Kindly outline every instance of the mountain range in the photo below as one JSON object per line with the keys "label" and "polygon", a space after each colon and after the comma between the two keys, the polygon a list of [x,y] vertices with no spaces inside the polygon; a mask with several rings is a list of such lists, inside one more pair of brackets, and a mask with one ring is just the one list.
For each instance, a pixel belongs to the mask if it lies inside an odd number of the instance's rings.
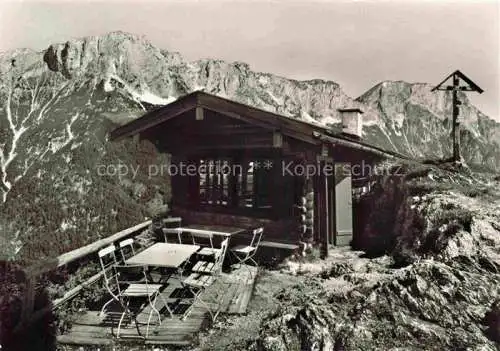
{"label": "mountain range", "polygon": [[[363,138],[366,142],[419,159],[445,158],[451,156],[451,94],[442,91],[432,92],[430,84],[387,81],[378,84],[356,99],[348,96],[337,83],[320,79],[300,81],[251,70],[248,64],[211,59],[187,61],[180,54],[155,47],[144,37],[122,32],[113,32],[100,36],[87,37],[51,45],[42,52],[24,49],[0,53],[0,229],[0,244],[8,257],[17,256],[29,261],[40,256],[53,256],[135,224],[169,200],[168,180],[160,177],[152,178],[145,173],[113,175],[98,174],[97,167],[121,164],[129,167],[168,162],[168,155],[158,154],[152,145],[132,140],[115,143],[107,141],[107,133],[114,128],[138,117],[152,107],[166,104],[195,90],[200,90],[286,116],[338,129],[341,120],[336,109],[343,107],[360,107],[363,111]],[[462,94],[460,112],[463,159],[468,166],[500,171],[500,124],[482,113]]]}

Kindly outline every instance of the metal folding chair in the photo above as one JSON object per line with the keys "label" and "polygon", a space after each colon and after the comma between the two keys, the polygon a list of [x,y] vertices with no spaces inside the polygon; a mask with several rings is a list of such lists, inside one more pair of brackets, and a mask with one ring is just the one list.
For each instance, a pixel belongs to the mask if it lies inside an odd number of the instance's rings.
{"label": "metal folding chair", "polygon": [[185,231],[191,236],[192,244],[194,245],[198,245],[204,247],[212,248],[214,247],[213,242],[213,233],[206,231],[194,229],[190,230]]}
{"label": "metal folding chair", "polygon": [[[117,299],[123,309],[118,326],[117,337],[120,337],[120,327],[126,315],[135,323],[139,335],[141,335],[137,320],[138,314],[146,307],[150,307],[147,324],[146,333],[146,339],[148,336],[152,318],[155,314],[161,326],[161,315],[156,305],[157,300],[160,299],[163,305],[168,310],[171,319],[173,314],[169,307],[167,302],[161,294],[162,284],[153,284],[149,283],[145,267],[141,265],[116,265],[114,268],[118,284],[118,290]],[[134,273],[142,268],[143,278],[139,281],[133,281],[128,278]],[[130,303],[138,298],[144,302],[134,309],[132,309]]]}
{"label": "metal folding chair", "polygon": [[[126,260],[136,255],[134,244],[135,243],[133,238],[129,238],[124,240],[119,243],[119,249],[122,263],[125,264]],[[135,270],[135,271],[131,269],[128,273],[129,273],[132,280],[140,280],[142,277],[142,270],[144,270],[140,267]],[[151,278],[150,272],[151,270],[148,266],[147,270],[148,278],[152,279]]]}
{"label": "metal folding chair", "polygon": [[258,271],[258,264],[253,258],[256,253],[261,241],[263,233],[263,229],[261,226],[260,228],[254,229],[252,234],[252,239],[249,245],[238,245],[231,249],[231,254],[236,258],[238,262],[237,264],[241,265],[245,264],[251,274],[250,270],[245,263],[250,262],[254,264]]}
{"label": "metal folding chair", "polygon": [[98,253],[99,261],[102,269],[105,286],[109,293],[111,294],[112,298],[105,303],[101,309],[99,314],[102,318],[106,309],[117,297],[114,291],[110,288],[112,284],[117,284],[117,280],[112,267],[118,264],[115,253],[116,248],[113,244],[101,249]]}
{"label": "metal folding chair", "polygon": [[176,235],[178,239],[178,243],[182,243],[181,237],[182,233],[182,232],[180,228],[163,228],[162,230],[164,237],[165,242],[167,243],[168,241],[167,237],[169,233],[170,234],[174,234]]}
{"label": "metal folding chair", "polygon": [[202,249],[196,253],[200,257],[203,259],[207,259],[213,257],[216,261],[222,252],[221,248],[214,247],[214,234],[210,232],[205,233],[201,231],[194,231],[190,232],[192,239],[194,245],[198,245],[202,246]]}
{"label": "metal folding chair", "polygon": [[196,253],[198,257],[202,257],[202,259],[207,259],[210,257],[215,257],[220,255],[222,249],[214,247],[214,234],[210,231],[199,229],[185,229],[182,231],[179,229],[178,233],[179,243],[182,243],[182,237],[187,237],[188,235],[191,237],[191,241],[193,245],[198,245],[202,247],[202,249]]}
{"label": "metal folding chair", "polygon": [[129,238],[129,239],[124,240],[119,243],[119,247],[122,260],[124,262],[129,258],[130,258],[135,255],[134,243],[134,239],[133,238]]}
{"label": "metal folding chair", "polygon": [[[202,293],[215,282],[216,278],[222,273],[222,266],[228,245],[229,239],[224,239],[221,244],[221,253],[214,262],[198,261],[193,268],[191,274],[182,282],[183,286],[187,288],[193,296],[193,302],[183,315],[183,320],[188,316],[196,302],[200,302],[209,312],[214,322],[220,311],[220,307],[214,314],[209,306],[201,297]],[[221,298],[219,306],[222,304],[223,300]]]}
{"label": "metal folding chair", "polygon": [[163,226],[161,230],[164,238],[164,240],[167,244],[168,240],[167,238],[168,234],[177,234],[178,239],[179,237],[178,232],[176,229],[181,227],[182,219],[181,217],[171,217],[163,219]]}
{"label": "metal folding chair", "polygon": [[[146,332],[146,337],[148,336],[151,319],[154,312],[158,316],[159,324],[161,324],[161,316],[155,305],[158,297],[161,298],[171,317],[173,315],[166,301],[160,293],[161,284],[149,284],[146,271],[144,266],[128,265],[118,265],[115,252],[116,249],[114,245],[109,245],[108,247],[101,249],[98,253],[100,263],[103,273],[105,288],[112,297],[103,306],[99,314],[102,318],[108,306],[113,302],[117,302],[120,306],[122,310],[118,326],[117,337],[120,337],[120,330],[125,316],[129,316],[134,322],[139,335],[142,335],[137,320],[137,312],[132,311],[130,307],[130,302],[132,299],[139,298],[147,299],[151,308],[149,315]],[[143,273],[140,281],[132,281],[128,278],[123,277],[136,275],[139,270]],[[141,305],[140,310],[145,306]]]}

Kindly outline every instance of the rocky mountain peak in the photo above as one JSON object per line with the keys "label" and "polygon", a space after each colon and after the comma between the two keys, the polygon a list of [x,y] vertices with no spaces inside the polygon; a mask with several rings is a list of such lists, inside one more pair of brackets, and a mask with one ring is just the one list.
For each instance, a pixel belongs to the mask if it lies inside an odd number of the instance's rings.
{"label": "rocky mountain peak", "polygon": [[[423,107],[436,118],[445,122],[451,117],[452,107],[452,97],[448,92],[442,91],[432,91],[433,85],[426,83],[410,83],[402,81],[385,81],[378,84],[356,99],[360,102],[372,106],[376,104],[385,111],[385,116],[398,119],[403,118],[405,107],[409,104]],[[469,129],[477,128],[479,118],[487,117],[471,104],[467,95],[463,92],[459,92],[459,98],[462,103],[460,110],[460,121]],[[418,114],[413,117],[418,118]]]}
{"label": "rocky mountain peak", "polygon": [[154,58],[163,57],[159,49],[154,48],[145,38],[127,33],[121,32],[114,32],[101,36],[93,36],[82,38],[73,39],[63,43],[50,45],[44,54],[44,60],[47,64],[50,70],[61,73],[68,79],[85,73],[90,71],[96,73],[104,73],[113,67],[125,66],[124,70],[133,70],[133,66],[147,60],[150,57]]}
{"label": "rocky mountain peak", "polygon": [[[378,140],[379,144],[386,143],[386,147],[420,158],[445,158],[451,156],[451,136],[452,96],[447,91],[432,91],[433,85],[426,83],[409,83],[401,81],[386,81],[378,84],[356,99],[360,103],[368,106],[366,118],[377,119],[378,129],[369,131],[371,140]],[[479,111],[470,101],[464,92],[459,92],[459,98],[462,103],[459,109],[459,121],[462,127],[461,138],[462,142],[461,146],[465,161],[470,164],[485,165],[489,168],[497,169],[500,161],[500,124],[491,119]],[[485,158],[478,155],[485,154]]]}

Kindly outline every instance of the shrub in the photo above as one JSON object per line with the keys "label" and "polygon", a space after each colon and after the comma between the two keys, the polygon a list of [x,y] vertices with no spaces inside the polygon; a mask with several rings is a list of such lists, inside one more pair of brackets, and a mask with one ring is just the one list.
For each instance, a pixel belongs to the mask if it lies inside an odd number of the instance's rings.
{"label": "shrub", "polygon": [[368,256],[373,257],[381,255],[391,251],[394,247],[396,237],[395,226],[397,219],[396,215],[404,201],[405,195],[403,184],[400,177],[388,177],[375,187],[370,195],[361,200],[356,204],[357,210],[361,210],[364,213],[360,217],[367,217],[363,219],[357,219],[356,228],[358,231],[352,245],[357,249],[364,250]]}
{"label": "shrub", "polygon": [[449,230],[448,234],[450,235],[455,234],[458,230],[462,229],[470,233],[473,219],[473,214],[469,210],[459,207],[455,207],[442,212],[435,220],[434,226],[438,228],[444,225],[448,226]]}
{"label": "shrub", "polygon": [[466,187],[468,188],[464,188],[463,191],[464,195],[469,196],[467,197],[475,198],[481,196],[487,195],[489,193],[489,189],[487,188],[482,188]]}
{"label": "shrub", "polygon": [[432,170],[432,169],[428,167],[423,167],[425,168],[420,168],[409,172],[404,176],[405,181],[408,181],[417,178],[427,177],[428,175]]}
{"label": "shrub", "polygon": [[[19,265],[10,262],[0,261],[0,345],[2,345],[2,350],[55,350],[55,338],[54,319],[51,313],[27,326],[24,330],[18,332],[14,331],[21,319],[21,314],[26,288],[28,283],[25,273]],[[50,299],[47,292],[43,286],[37,286],[35,295],[34,308],[39,309],[46,307],[50,304]]]}
{"label": "shrub", "polygon": [[409,196],[422,196],[434,192],[440,192],[452,189],[452,186],[449,184],[439,183],[431,181],[423,180],[418,181],[414,181],[407,183],[407,192]]}
{"label": "shrub", "polygon": [[499,300],[492,304],[490,311],[486,314],[483,322],[487,325],[487,329],[486,333],[491,340],[495,342],[500,344],[500,300]]}

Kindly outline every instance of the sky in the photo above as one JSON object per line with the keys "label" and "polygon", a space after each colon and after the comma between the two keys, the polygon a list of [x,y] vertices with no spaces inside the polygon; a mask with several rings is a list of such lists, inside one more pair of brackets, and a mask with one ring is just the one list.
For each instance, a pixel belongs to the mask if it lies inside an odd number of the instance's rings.
{"label": "sky", "polygon": [[120,1],[116,0],[98,1],[28,1],[0,0],[0,51],[26,47],[42,51],[52,43],[63,42],[71,38],[102,34],[117,30],[144,35],[156,46],[181,53],[186,59],[215,58],[248,63],[253,70],[272,73],[295,79],[321,79],[337,81],[348,95],[357,97],[379,82],[386,80],[398,80],[436,84],[458,68],[483,89],[484,94],[468,93],[472,102],[488,115],[500,121],[500,89],[499,30],[500,0],[405,0],[377,1],[317,0],[313,1],[281,0],[268,1],[232,0]]}

